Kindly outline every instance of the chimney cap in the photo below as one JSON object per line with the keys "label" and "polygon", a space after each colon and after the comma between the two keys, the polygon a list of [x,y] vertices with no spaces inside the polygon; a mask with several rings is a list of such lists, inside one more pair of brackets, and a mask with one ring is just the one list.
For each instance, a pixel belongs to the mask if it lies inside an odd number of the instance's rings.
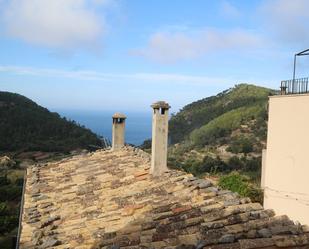
{"label": "chimney cap", "polygon": [[121,119],[126,119],[126,116],[124,114],[120,113],[116,112],[118,113],[116,113],[111,117],[114,119],[120,118]]}
{"label": "chimney cap", "polygon": [[157,109],[161,108],[164,109],[169,109],[171,107],[167,102],[163,101],[158,101],[154,103],[151,105],[152,108]]}

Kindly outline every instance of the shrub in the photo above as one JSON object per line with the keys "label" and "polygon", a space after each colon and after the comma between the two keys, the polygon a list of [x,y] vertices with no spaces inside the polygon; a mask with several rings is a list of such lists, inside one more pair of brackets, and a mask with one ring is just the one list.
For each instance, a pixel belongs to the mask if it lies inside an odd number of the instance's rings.
{"label": "shrub", "polygon": [[19,178],[15,180],[15,185],[18,186],[22,187],[24,183],[24,179],[20,178]]}
{"label": "shrub", "polygon": [[219,172],[226,171],[226,165],[220,158],[220,157],[213,158],[209,156],[205,156],[202,163],[201,171],[204,172],[214,173]]}
{"label": "shrub", "polygon": [[228,170],[232,171],[233,170],[239,170],[243,168],[243,164],[242,160],[237,157],[238,156],[234,156],[232,157],[228,160],[227,165]]}
{"label": "shrub", "polygon": [[242,107],[229,111],[218,117],[212,120],[208,123],[200,128],[195,130],[190,134],[190,138],[193,144],[198,146],[202,146],[216,142],[216,139],[222,137],[229,135],[231,131],[237,128],[246,120],[250,120],[250,119],[258,117],[264,110],[260,105],[257,104],[252,106],[246,107]]}
{"label": "shrub", "polygon": [[244,153],[246,154],[252,152],[254,147],[253,144],[254,143],[253,139],[248,137],[242,136],[236,136],[238,137],[233,137],[230,145],[227,149],[227,151],[234,153]]}
{"label": "shrub", "polygon": [[240,158],[236,156],[233,156],[228,160],[226,164],[227,166],[227,170],[233,171],[234,170],[239,170],[247,172],[250,171],[254,172],[259,174],[261,170],[261,157],[251,157],[253,158],[246,157],[244,156]]}
{"label": "shrub", "polygon": [[0,189],[0,201],[11,201],[20,199],[22,192],[22,188],[21,186],[11,185],[7,185],[5,186],[1,186]]}
{"label": "shrub", "polygon": [[144,141],[139,147],[143,150],[150,150],[152,145],[152,139],[148,139],[144,140]]}
{"label": "shrub", "polygon": [[7,179],[7,175],[3,175],[5,176],[0,176],[0,186],[4,186],[10,184],[10,182],[8,178]]}
{"label": "shrub", "polygon": [[0,202],[0,216],[2,216],[8,214],[8,211],[9,209],[6,202]]}
{"label": "shrub", "polygon": [[11,249],[16,247],[13,245],[13,241],[11,236],[6,236],[4,237],[0,237],[0,245],[1,249]]}
{"label": "shrub", "polygon": [[225,189],[232,190],[230,191],[236,192],[240,195],[244,197],[250,197],[252,201],[262,203],[263,199],[263,194],[262,190],[256,187],[249,183],[249,179],[245,176],[240,174],[237,172],[231,172],[230,174],[223,176],[219,179],[219,186]]}
{"label": "shrub", "polygon": [[195,175],[199,175],[204,172],[200,171],[201,161],[195,157],[190,156],[188,159],[187,157],[183,163],[180,162],[181,168],[185,171],[189,173],[191,173]]}
{"label": "shrub", "polygon": [[18,225],[18,214],[17,210],[15,210],[6,202],[0,202],[0,235],[9,232],[13,229]]}
{"label": "shrub", "polygon": [[254,157],[247,159],[248,158],[244,158],[244,170],[247,171],[253,171],[259,173],[261,170],[261,157]]}
{"label": "shrub", "polygon": [[226,164],[218,157],[214,158],[206,155],[202,161],[198,159],[192,158],[187,159],[183,164],[182,168],[187,172],[191,173],[196,176],[202,175],[203,174],[207,172],[208,173],[214,173],[226,171]]}
{"label": "shrub", "polygon": [[17,215],[13,215],[11,216],[0,216],[0,234],[3,234],[8,232],[15,228],[18,224],[18,217]]}

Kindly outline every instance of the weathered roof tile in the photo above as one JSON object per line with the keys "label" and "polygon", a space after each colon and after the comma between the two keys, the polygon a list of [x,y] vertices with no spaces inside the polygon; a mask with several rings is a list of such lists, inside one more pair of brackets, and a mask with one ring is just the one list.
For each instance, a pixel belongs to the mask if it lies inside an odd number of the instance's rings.
{"label": "weathered roof tile", "polygon": [[152,177],[149,173],[149,154],[131,147],[127,147],[117,151],[104,150],[76,156],[56,162],[27,169],[27,178],[20,248],[26,249],[37,248],[75,249],[98,248],[125,248],[129,249],[156,248],[184,249],[193,248],[198,249],[271,248],[288,247],[300,248],[309,244],[308,227],[295,224],[286,216],[274,216],[273,210],[264,210],[260,204],[251,202],[249,198],[242,198],[230,191],[221,190],[216,187],[208,180],[199,179],[184,172],[172,170],[159,177]]}

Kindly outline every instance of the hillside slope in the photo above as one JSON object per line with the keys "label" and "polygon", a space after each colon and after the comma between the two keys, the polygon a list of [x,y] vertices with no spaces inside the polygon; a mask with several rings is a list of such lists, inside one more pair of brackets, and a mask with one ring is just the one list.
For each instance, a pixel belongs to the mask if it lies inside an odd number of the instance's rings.
{"label": "hillside slope", "polygon": [[240,84],[232,88],[224,91],[216,95],[202,99],[185,106],[182,110],[172,117],[169,124],[171,140],[172,144],[177,143],[189,138],[192,131],[206,125],[211,121],[231,111],[234,111],[239,108],[250,108],[253,106],[258,106],[263,109],[267,103],[268,96],[273,94],[276,92],[270,89],[247,84]]}
{"label": "hillside slope", "polygon": [[53,113],[38,105],[30,99],[18,94],[7,92],[0,92],[0,151],[54,151],[67,152],[79,148],[87,148],[88,145],[102,146],[102,142],[97,135],[93,133],[88,129],[77,124],[73,121],[69,121],[64,118],[61,118],[58,113]]}
{"label": "hillside slope", "polygon": [[198,175],[208,172],[228,172],[234,170],[251,171],[255,174],[259,171],[261,154],[262,150],[265,146],[267,129],[267,104],[268,96],[276,94],[275,90],[270,89],[247,84],[240,84],[217,95],[200,100],[186,106],[179,112],[171,117],[169,125],[169,130],[172,144],[169,149],[169,164],[177,167],[181,167],[185,170]]}

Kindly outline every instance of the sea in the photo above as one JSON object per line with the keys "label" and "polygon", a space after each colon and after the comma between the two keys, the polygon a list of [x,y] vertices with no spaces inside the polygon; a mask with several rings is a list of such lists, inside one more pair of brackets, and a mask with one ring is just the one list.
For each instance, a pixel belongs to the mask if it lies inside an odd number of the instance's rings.
{"label": "sea", "polygon": [[[73,120],[82,125],[90,129],[95,133],[108,139],[111,141],[112,137],[112,118],[113,112],[103,111],[88,111],[56,110],[62,117],[66,117],[68,119]],[[142,144],[144,140],[151,138],[152,126],[152,113],[137,112],[126,112],[125,114],[127,117],[126,122],[125,133],[125,137],[126,143],[132,144],[137,146]]]}

